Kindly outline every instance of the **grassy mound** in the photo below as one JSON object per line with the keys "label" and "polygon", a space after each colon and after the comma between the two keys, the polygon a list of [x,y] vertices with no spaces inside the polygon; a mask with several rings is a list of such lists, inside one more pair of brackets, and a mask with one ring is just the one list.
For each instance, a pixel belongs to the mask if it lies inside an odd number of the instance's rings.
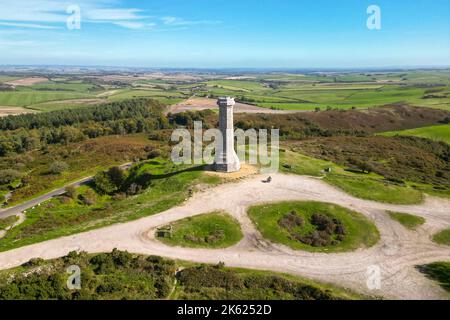
{"label": "grassy mound", "polygon": [[317,252],[338,252],[351,251],[361,247],[369,247],[375,244],[379,238],[378,229],[366,218],[358,213],[333,204],[317,202],[282,202],[275,204],[268,204],[251,207],[248,212],[251,218],[264,237],[274,242],[283,244],[295,249]]}
{"label": "grassy mound", "polygon": [[172,225],[172,231],[170,237],[157,237],[162,241],[167,244],[171,245],[191,247],[222,248],[230,246],[240,241],[243,236],[239,224],[226,214],[217,212],[207,214],[180,220]]}
{"label": "grassy mound", "polygon": [[438,233],[433,236],[433,241],[439,244],[450,246],[450,229],[446,229]]}
{"label": "grassy mound", "polygon": [[392,219],[396,220],[408,229],[413,230],[417,228],[419,226],[425,223],[426,221],[424,218],[409,214],[396,212],[392,212],[388,211],[388,213]]}

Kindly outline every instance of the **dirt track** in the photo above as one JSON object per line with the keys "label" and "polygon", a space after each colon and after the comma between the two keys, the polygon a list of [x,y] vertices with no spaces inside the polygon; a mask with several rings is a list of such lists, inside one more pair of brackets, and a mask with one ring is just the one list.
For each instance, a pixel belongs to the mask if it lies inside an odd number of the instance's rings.
{"label": "dirt track", "polygon": [[[425,204],[410,206],[397,206],[356,199],[314,178],[290,175],[274,174],[272,184],[261,184],[262,175],[235,183],[226,184],[198,193],[183,205],[159,214],[131,222],[45,242],[5,252],[0,254],[0,270],[19,265],[34,257],[49,259],[62,256],[73,250],[84,250],[90,252],[103,252],[117,248],[137,253],[158,255],[167,257],[207,263],[216,263],[222,261],[229,266],[281,271],[335,284],[352,289],[361,293],[399,299],[436,299],[449,297],[440,287],[417,271],[414,266],[435,261],[450,260],[450,247],[435,245],[429,238],[432,234],[442,229],[450,227],[450,201],[428,197]],[[252,224],[246,214],[246,209],[251,205],[264,202],[282,200],[314,200],[335,203],[360,212],[374,221],[380,231],[381,239],[379,243],[371,248],[348,253],[312,253],[292,250],[284,246],[272,244],[264,240]],[[242,224],[244,239],[238,244],[229,248],[216,250],[169,247],[153,239],[153,228],[187,217],[212,211],[218,209],[224,210],[230,213]],[[426,218],[427,222],[416,231],[408,231],[398,223],[391,220],[384,210],[386,209],[410,213]],[[372,291],[367,288],[367,268],[375,264],[381,268],[382,276],[381,289]]]}

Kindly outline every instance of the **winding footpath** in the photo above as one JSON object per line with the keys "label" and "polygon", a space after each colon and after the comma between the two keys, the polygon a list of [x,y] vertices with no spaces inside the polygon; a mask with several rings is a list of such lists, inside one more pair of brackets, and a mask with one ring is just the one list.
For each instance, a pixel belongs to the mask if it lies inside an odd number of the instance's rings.
{"label": "winding footpath", "polygon": [[[294,175],[274,174],[272,183],[266,184],[262,183],[263,176],[256,176],[239,182],[222,185],[197,193],[182,205],[158,214],[130,222],[111,226],[75,235],[52,240],[0,253],[0,270],[17,266],[33,258],[39,257],[46,259],[61,257],[74,250],[81,250],[93,253],[109,251],[115,248],[141,254],[149,254],[204,263],[217,263],[221,261],[230,266],[284,272],[345,287],[360,293],[392,299],[445,299],[449,296],[435,283],[416,270],[415,266],[432,262],[450,260],[450,247],[437,245],[431,241],[431,235],[450,226],[450,201],[445,199],[427,198],[424,204],[416,205],[392,205],[363,200],[353,197],[315,178]],[[271,243],[263,239],[250,220],[246,213],[249,206],[266,202],[276,202],[286,200],[310,200],[334,203],[362,213],[375,223],[380,232],[381,240],[373,247],[346,253],[313,253],[293,250],[285,246]],[[154,228],[188,217],[210,212],[216,210],[224,210],[241,222],[244,238],[237,245],[224,249],[193,249],[167,246],[154,239]],[[425,218],[427,222],[415,231],[408,230],[389,217],[385,210],[389,210],[414,214]],[[368,287],[368,270],[372,265],[381,269],[381,287],[372,291]]]}

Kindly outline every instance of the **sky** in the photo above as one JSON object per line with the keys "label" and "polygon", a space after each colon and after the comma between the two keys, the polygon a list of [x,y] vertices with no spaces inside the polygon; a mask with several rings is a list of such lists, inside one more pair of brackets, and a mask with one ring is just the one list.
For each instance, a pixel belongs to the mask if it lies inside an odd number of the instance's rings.
{"label": "sky", "polygon": [[[450,66],[450,0],[264,0],[151,0],[143,1],[121,0],[28,0],[0,0],[0,65],[64,65],[191,68],[314,68],[413,67]],[[370,5],[376,5],[380,10],[380,29],[368,29],[367,20],[373,21],[373,11],[367,14]]]}

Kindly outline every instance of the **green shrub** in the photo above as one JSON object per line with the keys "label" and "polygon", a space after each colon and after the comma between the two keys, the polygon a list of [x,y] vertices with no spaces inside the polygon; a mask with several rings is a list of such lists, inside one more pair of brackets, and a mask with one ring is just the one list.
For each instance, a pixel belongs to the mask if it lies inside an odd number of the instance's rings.
{"label": "green shrub", "polygon": [[57,162],[52,163],[50,167],[50,172],[53,174],[60,174],[69,169],[69,165],[66,163],[62,161],[55,161]]}

